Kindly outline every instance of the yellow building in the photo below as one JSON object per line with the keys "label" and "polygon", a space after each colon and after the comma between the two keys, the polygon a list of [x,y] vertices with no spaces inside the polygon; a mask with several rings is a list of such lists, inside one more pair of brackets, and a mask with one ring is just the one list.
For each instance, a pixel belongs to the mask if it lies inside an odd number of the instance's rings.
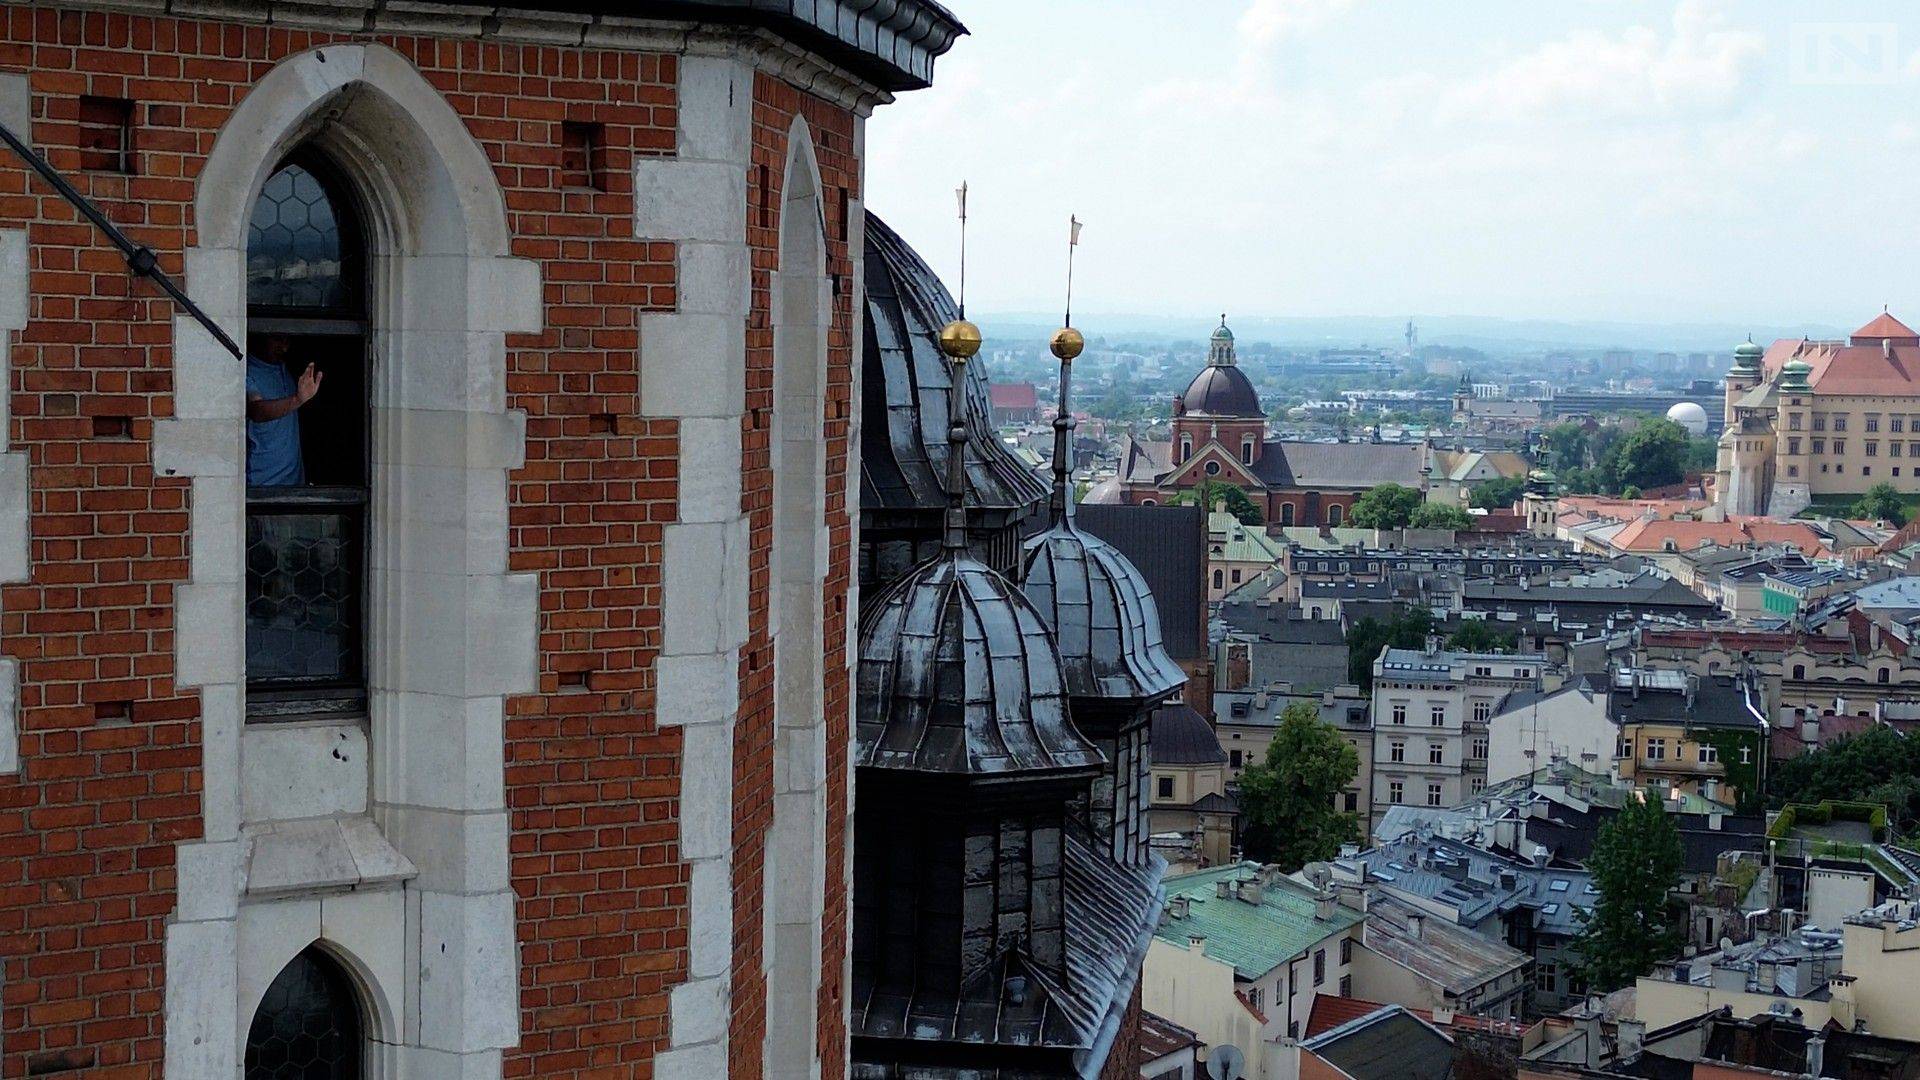
{"label": "yellow building", "polygon": [[1615,764],[1620,778],[1637,788],[1650,787],[1696,795],[1739,806],[1751,801],[1763,790],[1769,735],[1763,704],[1752,682],[1721,674],[1701,675],[1677,669],[1620,668],[1611,674],[1608,714],[1621,731]]}
{"label": "yellow building", "polygon": [[1905,494],[1920,491],[1920,335],[1885,311],[1843,341],[1781,340],[1764,349],[1750,341],[1739,346],[1726,378],[1725,422],[1716,465],[1716,501],[1727,513],[1790,516],[1816,501],[1852,496],[1884,481]]}

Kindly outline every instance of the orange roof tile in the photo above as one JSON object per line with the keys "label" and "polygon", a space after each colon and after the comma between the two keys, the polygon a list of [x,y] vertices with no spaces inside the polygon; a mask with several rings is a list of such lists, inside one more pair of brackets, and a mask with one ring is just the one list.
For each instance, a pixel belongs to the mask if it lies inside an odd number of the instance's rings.
{"label": "orange roof tile", "polygon": [[1790,546],[1813,558],[1829,554],[1819,534],[1805,523],[1744,517],[1717,522],[1677,521],[1643,518],[1630,522],[1609,540],[1610,546],[1622,552],[1656,552],[1667,550],[1670,542],[1673,549],[1684,552],[1708,545],[1735,547],[1780,544]]}
{"label": "orange roof tile", "polygon": [[1905,339],[1905,343],[1920,343],[1920,335],[1884,310],[1883,312],[1851,335],[1851,343],[1856,344],[1878,343],[1883,340],[1893,339],[1899,344],[1901,339]]}

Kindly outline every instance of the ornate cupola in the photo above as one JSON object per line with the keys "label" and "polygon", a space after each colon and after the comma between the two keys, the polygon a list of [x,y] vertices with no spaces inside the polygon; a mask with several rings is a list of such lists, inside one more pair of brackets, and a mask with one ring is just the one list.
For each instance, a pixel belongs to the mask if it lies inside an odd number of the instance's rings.
{"label": "ornate cupola", "polygon": [[1810,391],[1809,377],[1812,371],[1812,365],[1803,360],[1795,359],[1786,362],[1782,367],[1777,387],[1781,393],[1806,393]]}
{"label": "ornate cupola", "polygon": [[1182,415],[1198,414],[1210,417],[1265,419],[1258,395],[1247,375],[1237,367],[1234,337],[1222,314],[1221,323],[1211,334],[1206,366],[1198,373],[1181,398]]}
{"label": "ornate cupola", "polygon": [[969,552],[965,496],[969,430],[965,367],[980,345],[978,329],[959,318],[940,331],[938,344],[951,360],[945,525],[939,552],[885,589],[861,622],[857,696],[852,1025],[854,1076],[949,1075],[1098,1075],[1132,995],[1157,906],[1157,869],[1118,864],[1073,812],[1108,769],[1104,755],[1075,725],[1060,659],[1043,614],[1008,580]]}
{"label": "ornate cupola", "polygon": [[1734,349],[1734,359],[1730,374],[1736,374],[1757,379],[1761,372],[1764,349],[1750,338],[1746,341],[1740,344]]}
{"label": "ornate cupola", "polygon": [[1111,837],[1114,858],[1141,863],[1149,857],[1142,824],[1147,777],[1147,724],[1151,709],[1173,695],[1184,685],[1185,675],[1163,648],[1158,608],[1142,574],[1108,543],[1079,529],[1074,520],[1071,479],[1074,420],[1070,405],[1071,365],[1085,346],[1081,333],[1068,325],[1055,333],[1049,347],[1060,362],[1058,411],[1054,421],[1053,484],[1050,525],[1024,544],[1022,588],[1054,633],[1076,722],[1104,752],[1111,767],[1090,793],[1087,815],[1094,832]]}

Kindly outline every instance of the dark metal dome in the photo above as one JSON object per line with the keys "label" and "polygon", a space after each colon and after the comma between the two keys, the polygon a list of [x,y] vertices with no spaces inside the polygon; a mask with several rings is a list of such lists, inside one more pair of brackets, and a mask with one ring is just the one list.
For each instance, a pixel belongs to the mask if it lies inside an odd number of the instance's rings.
{"label": "dark metal dome", "polygon": [[[918,254],[880,219],[868,213],[865,226],[865,319],[860,501],[862,511],[939,511],[947,504],[943,484],[947,455],[948,401],[952,370],[935,343],[940,328],[959,314],[951,294]],[[1047,493],[1043,482],[1011,455],[992,430],[988,384],[983,363],[967,364],[969,444],[966,501],[971,517],[1022,518],[1037,508]]]}
{"label": "dark metal dome", "polygon": [[1237,366],[1210,364],[1196,376],[1184,393],[1182,400],[1184,413],[1239,418],[1265,418],[1258,395],[1247,376]]}
{"label": "dark metal dome", "polygon": [[943,774],[991,775],[1079,770],[1101,766],[1106,759],[1080,732],[1070,718],[1059,656],[1041,613],[1004,577],[963,552],[950,551],[928,561],[893,585],[878,601],[862,624],[856,712],[856,765]]}
{"label": "dark metal dome", "polygon": [[1163,647],[1159,613],[1149,586],[1137,568],[1107,542],[1078,530],[1070,517],[1029,539],[1024,546],[1022,588],[1054,633],[1069,694],[1076,697],[1155,700],[1179,690],[1186,677]]}

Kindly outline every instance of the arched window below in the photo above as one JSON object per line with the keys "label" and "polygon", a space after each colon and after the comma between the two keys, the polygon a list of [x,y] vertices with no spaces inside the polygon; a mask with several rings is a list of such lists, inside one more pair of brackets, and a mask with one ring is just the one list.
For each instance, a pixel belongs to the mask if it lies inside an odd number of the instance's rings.
{"label": "arched window below", "polygon": [[354,988],[339,964],[311,945],[293,958],[268,987],[252,1020],[245,1049],[244,1080],[361,1080],[365,1046],[361,1009]]}
{"label": "arched window below", "polygon": [[1284,526],[1291,526],[1295,524],[1295,504],[1291,502],[1281,503],[1281,524]]}
{"label": "arched window below", "polygon": [[1334,502],[1327,507],[1327,523],[1331,526],[1338,526],[1342,523],[1343,513],[1343,505]]}
{"label": "arched window below", "polygon": [[1795,664],[1792,670],[1792,677],[1796,680],[1802,680],[1806,678],[1804,665]]}
{"label": "arched window below", "polygon": [[1251,464],[1253,460],[1254,440],[1249,438],[1243,440],[1242,445],[1242,461],[1246,464]]}
{"label": "arched window below", "polygon": [[1212,584],[1215,589],[1220,589],[1224,587],[1224,577],[1222,569],[1215,569],[1212,573]]}
{"label": "arched window below", "polygon": [[1877,670],[1876,681],[1883,684],[1890,682],[1890,669],[1883,667]]}
{"label": "arched window below", "polygon": [[1191,438],[1183,437],[1180,444],[1180,450],[1179,461],[1184,462],[1191,456],[1192,450]]}
{"label": "arched window below", "polygon": [[1157,505],[1157,500],[1150,498],[1142,499],[1140,505],[1145,506],[1153,506]]}

